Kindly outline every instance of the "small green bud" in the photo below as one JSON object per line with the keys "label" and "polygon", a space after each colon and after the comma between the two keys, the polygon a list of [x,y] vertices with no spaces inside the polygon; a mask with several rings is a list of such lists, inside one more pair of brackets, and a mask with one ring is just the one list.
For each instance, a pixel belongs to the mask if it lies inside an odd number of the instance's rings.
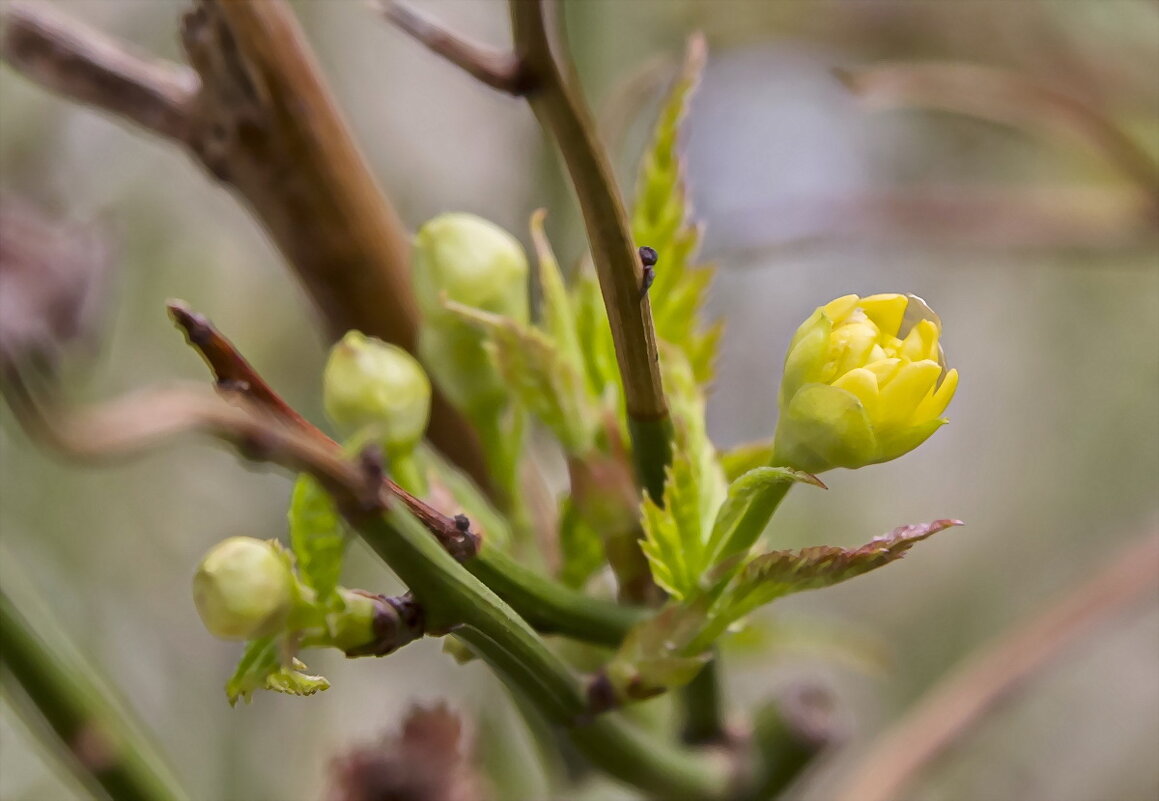
{"label": "small green bud", "polygon": [[892,460],[917,447],[947,420],[941,416],[952,398],[958,383],[958,371],[946,367],[940,343],[941,322],[923,300],[912,295],[880,294],[863,298],[849,294],[820,307],[799,328],[789,346],[779,399],[781,413],[774,442],[775,461],[813,474],[837,467],[854,468]]}
{"label": "small green bud", "polygon": [[470,411],[499,408],[505,403],[508,393],[483,346],[484,333],[444,307],[444,299],[526,323],[529,319],[527,258],[519,242],[503,229],[475,215],[455,213],[438,216],[424,225],[416,236],[413,263],[415,292],[424,317],[419,340],[419,354],[437,382],[457,407]]}
{"label": "small green bud", "polygon": [[193,581],[193,594],[195,605],[207,630],[217,637],[233,640],[251,640],[274,634],[282,627],[297,598],[296,581],[287,558],[275,543],[247,537],[233,537],[216,544],[202,560]]}
{"label": "small green bud", "polygon": [[423,436],[429,419],[432,390],[430,382],[418,361],[403,349],[356,331],[350,331],[332,349],[323,374],[323,400],[327,415],[347,436],[370,427],[380,434],[388,454],[409,453]]}
{"label": "small green bud", "polygon": [[529,319],[528,292],[528,261],[519,241],[505,230],[482,218],[466,213],[449,213],[435,218],[423,225],[416,235],[414,257],[414,283],[421,310],[427,316],[455,319],[443,309],[443,296],[450,300],[523,322]]}

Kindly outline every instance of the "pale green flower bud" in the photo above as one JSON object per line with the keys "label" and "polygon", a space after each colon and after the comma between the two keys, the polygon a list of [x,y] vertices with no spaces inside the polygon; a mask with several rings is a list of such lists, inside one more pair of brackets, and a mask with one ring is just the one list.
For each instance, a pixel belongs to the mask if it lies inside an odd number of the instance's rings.
{"label": "pale green flower bud", "polygon": [[429,419],[432,392],[430,382],[419,363],[406,350],[351,330],[332,349],[323,374],[323,399],[327,415],[347,435],[370,428],[380,437],[389,454],[409,453],[423,436]]}
{"label": "pale green flower bud", "polygon": [[523,322],[529,319],[528,296],[528,261],[519,241],[505,230],[482,218],[467,213],[449,213],[435,218],[423,225],[416,235],[414,257],[414,284],[421,310],[426,316],[454,318],[443,310],[443,298]]}
{"label": "pale green flower bud", "polygon": [[217,637],[233,640],[250,640],[274,634],[282,627],[297,599],[296,581],[287,557],[275,543],[247,537],[233,537],[216,544],[203,559],[193,580],[193,594],[195,605],[207,630]]}
{"label": "pale green flower bud", "polygon": [[494,224],[470,214],[454,213],[438,216],[424,225],[416,235],[413,263],[415,291],[424,317],[419,342],[419,353],[435,380],[457,406],[470,411],[502,406],[508,393],[483,346],[484,334],[460,316],[448,311],[443,305],[445,299],[525,323],[529,320],[527,258],[518,240]]}
{"label": "pale green flower bud", "polygon": [[895,459],[918,446],[946,421],[941,415],[954,395],[958,379],[957,370],[947,370],[939,341],[941,322],[924,301],[912,295],[884,294],[862,298],[849,294],[821,307],[799,328],[789,346],[779,398],[781,412],[773,448],[777,463],[813,473],[839,467],[854,468]]}

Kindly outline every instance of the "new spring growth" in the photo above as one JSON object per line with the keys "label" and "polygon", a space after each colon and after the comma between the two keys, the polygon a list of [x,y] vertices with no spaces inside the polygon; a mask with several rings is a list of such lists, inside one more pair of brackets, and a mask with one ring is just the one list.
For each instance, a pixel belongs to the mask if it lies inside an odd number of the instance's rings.
{"label": "new spring growth", "polygon": [[423,317],[419,347],[420,355],[437,382],[457,405],[467,410],[499,406],[505,402],[508,393],[482,347],[483,334],[467,322],[443,308],[446,299],[525,323],[529,320],[527,257],[517,239],[494,224],[470,214],[453,213],[439,216],[426,223],[416,235],[413,263],[415,291]]}
{"label": "new spring growth", "polygon": [[921,444],[947,420],[941,416],[954,394],[958,380],[957,370],[947,370],[939,341],[941,322],[924,301],[912,295],[882,294],[862,298],[848,294],[817,309],[797,331],[790,343],[779,397],[780,413],[774,444],[775,463],[814,473],[838,467],[855,468],[896,459]]}
{"label": "new spring growth", "polygon": [[193,595],[196,608],[207,630],[216,637],[232,640],[251,640],[274,634],[283,627],[298,598],[297,583],[288,557],[276,543],[247,537],[231,537],[215,545],[203,559],[193,579]]}
{"label": "new spring growth", "polygon": [[370,431],[374,440],[381,443],[390,459],[405,456],[413,450],[425,432],[429,418],[432,391],[430,382],[419,363],[403,349],[351,330],[331,350],[323,375],[323,400],[327,416],[347,435]]}

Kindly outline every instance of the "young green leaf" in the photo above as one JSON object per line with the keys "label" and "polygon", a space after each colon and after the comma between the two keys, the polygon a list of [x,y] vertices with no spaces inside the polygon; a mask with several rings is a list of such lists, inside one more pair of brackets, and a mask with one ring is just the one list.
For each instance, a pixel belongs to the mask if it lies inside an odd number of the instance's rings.
{"label": "young green leaf", "polygon": [[240,699],[249,704],[255,691],[264,689],[299,696],[311,695],[329,688],[329,682],[323,677],[299,673],[306,666],[295,658],[290,658],[290,665],[285,664],[284,642],[280,636],[271,636],[249,642],[233,675],[226,683],[226,694],[231,706],[235,706]]}
{"label": "young green leaf", "polygon": [[730,623],[777,598],[797,592],[830,586],[866,573],[900,558],[917,543],[947,528],[962,525],[960,520],[942,519],[927,523],[901,527],[886,535],[875,538],[859,548],[851,549],[828,546],[817,546],[795,551],[774,551],[752,557],[737,574],[721,599],[710,630],[718,634]]}
{"label": "young green leaf", "polygon": [[576,509],[571,498],[565,497],[561,502],[559,519],[560,545],[562,556],[562,566],[560,578],[566,585],[576,588],[582,588],[589,578],[604,565],[606,559],[603,541],[600,535]]}
{"label": "young green leaf", "polygon": [[645,538],[642,547],[651,567],[655,582],[677,599],[691,597],[702,588],[701,580],[711,563],[706,548],[714,519],[725,497],[725,484],[704,424],[705,403],[703,395],[683,354],[672,345],[661,348],[664,376],[675,433],[672,463],[669,467],[661,509],[649,496],[641,504]]}
{"label": "young green leaf", "polygon": [[571,304],[574,310],[578,339],[586,345],[582,349],[584,373],[590,392],[607,403],[611,401],[619,404],[622,419],[623,392],[609,322],[597,280],[589,272],[577,278],[571,292]]}
{"label": "young green leaf", "polygon": [[545,211],[541,209],[532,214],[530,222],[531,235],[537,259],[537,275],[542,295],[541,318],[540,326],[563,355],[564,359],[579,372],[583,372],[583,353],[578,336],[575,316],[559,266],[544,228]]}
{"label": "young green leaf", "polygon": [[735,446],[720,455],[721,465],[729,482],[733,482],[744,474],[758,467],[769,465],[773,458],[773,440],[769,439],[750,442]]}
{"label": "young green leaf", "polygon": [[295,483],[288,513],[291,549],[297,561],[299,574],[303,581],[316,592],[318,604],[325,605],[337,597],[335,592],[340,578],[345,548],[350,536],[347,525],[335,506],[333,500],[311,476],[302,473]]}
{"label": "young green leaf", "polygon": [[702,652],[688,653],[688,646],[702,629],[707,619],[707,603],[703,600],[690,604],[669,604],[654,616],[638,624],[630,631],[619,649],[603,670],[601,679],[611,691],[613,703],[619,703],[647,698],[686,684],[693,679],[709,658],[709,654]]}
{"label": "young green leaf", "polygon": [[549,338],[540,331],[512,320],[458,304],[448,303],[446,308],[486,331],[485,346],[503,379],[518,402],[552,431],[568,454],[586,454],[593,444],[598,422],[598,408],[584,385],[581,366],[568,358]]}
{"label": "young green leaf", "polygon": [[735,555],[746,553],[759,537],[792,484],[799,482],[825,488],[824,484],[813,475],[787,468],[765,466],[754,469],[744,474],[729,486],[728,495],[717,514],[707,546],[709,563],[715,565]]}
{"label": "young green leaf", "polygon": [[684,64],[660,113],[649,148],[643,159],[638,179],[632,219],[633,237],[638,244],[650,246],[659,254],[657,287],[652,294],[652,310],[657,337],[683,348],[699,382],[709,381],[720,335],[719,326],[701,330],[699,316],[714,270],[708,267],[692,268],[692,260],[699,245],[700,229],[692,222],[679,142],[681,126],[706,61],[706,47],[702,37],[696,36],[689,41]]}

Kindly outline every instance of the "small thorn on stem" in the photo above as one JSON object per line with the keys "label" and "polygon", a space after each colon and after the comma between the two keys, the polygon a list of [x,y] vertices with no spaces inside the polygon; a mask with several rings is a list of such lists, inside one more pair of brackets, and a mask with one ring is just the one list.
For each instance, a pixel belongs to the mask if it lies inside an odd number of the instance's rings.
{"label": "small thorn on stem", "polygon": [[654,266],[658,260],[658,254],[653,248],[646,246],[641,246],[638,251],[639,257],[643,266],[643,277],[640,295],[641,300],[645,297],[653,283],[655,278],[655,271]]}

